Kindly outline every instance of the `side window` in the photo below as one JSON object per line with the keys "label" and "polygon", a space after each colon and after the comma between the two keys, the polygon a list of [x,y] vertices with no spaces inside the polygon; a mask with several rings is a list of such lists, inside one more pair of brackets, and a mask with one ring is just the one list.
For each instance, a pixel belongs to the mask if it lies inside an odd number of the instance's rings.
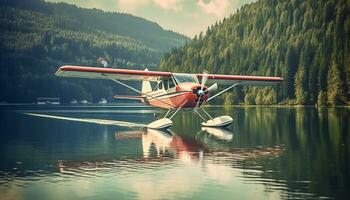
{"label": "side window", "polygon": [[158,87],[158,88],[160,91],[163,87],[163,82],[159,82]]}
{"label": "side window", "polygon": [[171,88],[175,87],[175,84],[173,79],[169,79],[169,88]]}
{"label": "side window", "polygon": [[168,85],[169,81],[167,80],[166,80],[162,83],[164,83],[164,89],[167,90],[168,90]]}

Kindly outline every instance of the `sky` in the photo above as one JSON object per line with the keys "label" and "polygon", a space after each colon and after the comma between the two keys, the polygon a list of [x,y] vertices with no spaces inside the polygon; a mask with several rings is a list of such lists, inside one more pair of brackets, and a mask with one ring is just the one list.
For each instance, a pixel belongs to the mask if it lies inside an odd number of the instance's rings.
{"label": "sky", "polygon": [[206,32],[207,27],[237,11],[242,5],[255,1],[256,0],[46,0],[53,2],[64,2],[77,5],[77,6],[87,8],[97,8],[106,11],[113,11],[127,13],[144,18],[157,23],[165,29],[174,31],[185,35],[191,37],[198,35],[201,31]]}

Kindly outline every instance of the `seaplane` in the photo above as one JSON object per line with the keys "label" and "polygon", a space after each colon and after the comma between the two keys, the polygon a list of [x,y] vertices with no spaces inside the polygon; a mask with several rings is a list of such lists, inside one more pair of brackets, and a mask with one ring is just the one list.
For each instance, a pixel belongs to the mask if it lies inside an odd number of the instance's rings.
{"label": "seaplane", "polygon": [[[190,111],[199,116],[203,121],[202,126],[207,127],[225,127],[233,123],[233,119],[229,116],[221,116],[213,118],[208,112],[203,109],[202,105],[212,100],[222,94],[239,85],[244,86],[255,85],[272,86],[278,84],[284,80],[280,77],[254,76],[234,75],[210,74],[205,71],[199,74],[183,73],[177,73],[161,71],[137,70],[114,68],[105,68],[78,66],[70,66],[66,65],[59,68],[55,74],[56,76],[63,77],[97,79],[101,79],[110,80],[135,92],[140,95],[136,96],[115,95],[114,97],[120,99],[128,99],[139,100],[146,104],[168,110],[164,116],[148,124],[146,128],[155,129],[168,129],[173,125],[172,118],[181,110]],[[127,84],[126,81],[142,81],[142,86],[140,90]],[[221,91],[218,91],[218,84],[225,86]],[[206,84],[212,82],[209,88]]]}

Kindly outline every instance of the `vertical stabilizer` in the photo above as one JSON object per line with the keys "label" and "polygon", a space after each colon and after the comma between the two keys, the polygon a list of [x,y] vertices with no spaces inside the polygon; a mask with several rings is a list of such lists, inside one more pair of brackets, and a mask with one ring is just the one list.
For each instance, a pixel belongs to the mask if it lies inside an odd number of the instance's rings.
{"label": "vertical stabilizer", "polygon": [[[150,81],[144,80],[142,83],[142,93],[147,93],[152,91],[152,87],[151,86]],[[148,71],[147,67],[144,71]]]}

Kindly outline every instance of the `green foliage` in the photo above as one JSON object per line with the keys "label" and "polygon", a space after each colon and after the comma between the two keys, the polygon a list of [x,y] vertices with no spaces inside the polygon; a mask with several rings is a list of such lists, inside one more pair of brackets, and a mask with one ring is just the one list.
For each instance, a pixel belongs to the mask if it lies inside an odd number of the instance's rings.
{"label": "green foliage", "polygon": [[269,88],[267,87],[263,89],[258,89],[257,87],[257,93],[258,91],[255,101],[255,103],[259,105],[269,105],[276,104],[277,102],[277,96],[276,92],[273,88]]}
{"label": "green foliage", "polygon": [[317,104],[321,106],[323,106],[327,105],[327,93],[321,90],[319,93],[318,98]]}
{"label": "green foliage", "polygon": [[[161,59],[161,69],[173,71],[198,73],[206,69],[212,73],[272,76],[281,76],[285,79],[282,84],[277,87],[277,102],[284,103],[313,104],[319,101],[318,97],[321,91],[327,91],[328,83],[334,83],[326,77],[336,75],[333,71],[330,76],[329,72],[333,59],[340,73],[337,78],[342,84],[335,88],[342,91],[342,99],[334,103],[339,104],[349,102],[350,96],[350,2],[345,0],[322,0],[318,1],[308,0],[301,1],[297,0],[286,1],[274,0],[261,0],[254,3],[243,6],[237,13],[224,20],[209,27],[205,34],[201,33],[193,39],[193,41],[180,48],[174,48]],[[244,102],[250,104],[266,104],[262,96],[264,88],[244,90]],[[332,94],[327,92],[327,96]]]}
{"label": "green foliage", "polygon": [[227,93],[223,95],[224,99],[224,106],[226,107],[231,106],[234,98],[234,94],[232,92],[228,92],[230,93]]}
{"label": "green foliage", "polygon": [[124,93],[124,89],[104,81],[68,80],[55,77],[54,74],[58,67],[65,64],[96,66],[102,66],[99,60],[104,59],[113,67],[134,68],[142,69],[147,67],[156,69],[163,53],[174,47],[183,45],[188,39],[183,36],[173,32],[164,30],[158,25],[141,18],[126,14],[105,12],[94,9],[83,9],[75,6],[62,3],[48,3],[41,0],[10,0],[0,0],[0,50],[1,68],[0,81],[2,93],[0,101],[13,102],[33,102],[39,97],[60,97],[64,102],[68,102],[72,99],[84,99],[96,101],[103,97],[108,98],[117,93]]}
{"label": "green foliage", "polygon": [[246,90],[246,94],[244,99],[244,103],[248,105],[254,104],[259,105],[269,105],[276,104],[277,102],[277,96],[275,91],[273,88],[265,87],[261,88],[257,87],[250,87],[250,88]]}
{"label": "green foliage", "polygon": [[244,104],[250,105],[255,104],[255,97],[254,93],[256,89],[254,88],[253,88],[249,91],[251,92],[246,92],[246,94],[244,98]]}
{"label": "green foliage", "polygon": [[302,105],[306,104],[307,103],[308,95],[307,97],[306,87],[307,81],[306,76],[305,67],[299,67],[299,68],[295,76],[295,80],[294,85],[295,83],[295,89],[296,103]]}
{"label": "green foliage", "polygon": [[343,90],[343,85],[342,81],[340,77],[340,71],[338,68],[337,64],[333,61],[331,67],[328,72],[327,84],[328,84],[327,92],[328,100],[328,104],[333,105],[340,104],[344,103],[345,99],[345,98]]}

